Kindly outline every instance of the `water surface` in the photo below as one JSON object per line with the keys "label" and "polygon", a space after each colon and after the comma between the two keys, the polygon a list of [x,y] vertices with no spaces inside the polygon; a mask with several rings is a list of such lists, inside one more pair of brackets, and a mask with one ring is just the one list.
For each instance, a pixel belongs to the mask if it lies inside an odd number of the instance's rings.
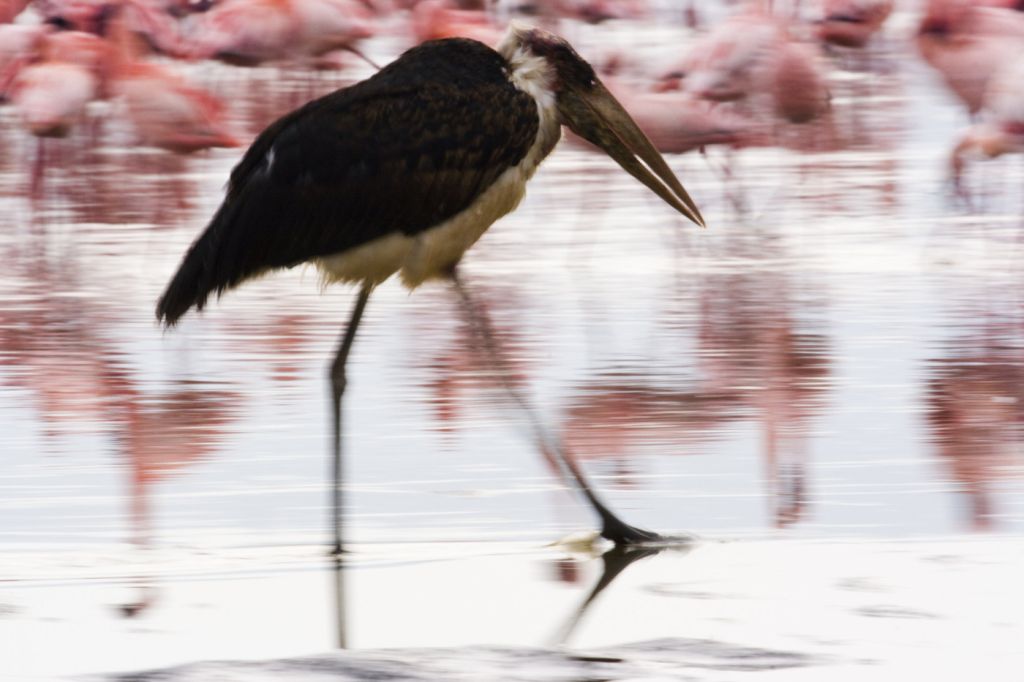
{"label": "water surface", "polygon": [[[822,673],[820,666],[886,661],[888,672],[923,669],[913,647],[968,647],[955,664],[988,671],[984,653],[1008,657],[1022,630],[1017,586],[1024,516],[1022,440],[1021,164],[1013,158],[970,167],[971,205],[953,199],[944,165],[955,134],[967,123],[930,72],[895,44],[879,63],[842,73],[833,87],[833,138],[810,149],[746,149],[733,156],[733,180],[723,181],[720,150],[669,159],[712,226],[703,232],[684,222],[606,158],[563,144],[538,173],[520,210],[495,225],[465,259],[462,271],[491,316],[519,389],[533,399],[548,428],[565,441],[614,507],[635,524],[704,537],[691,554],[667,553],[629,566],[567,641],[585,649],[674,637],[668,664],[696,679],[718,679],[744,645],[764,649],[755,659]],[[335,574],[322,554],[327,528],[327,364],[355,296],[344,288],[320,289],[315,272],[299,268],[254,281],[165,333],[155,324],[153,306],[183,252],[219,203],[235,149],[179,158],[132,147],[126,132],[102,120],[94,133],[48,144],[38,187],[25,163],[38,152],[9,116],[0,121],[0,426],[5,468],[0,484],[0,626],[15,649],[14,678],[149,668],[205,659],[285,657],[324,651],[338,644]],[[545,546],[594,522],[533,447],[523,418],[506,400],[450,289],[430,284],[411,294],[389,282],[374,292],[349,365],[345,521],[354,552],[345,578],[348,647],[554,646],[603,570],[601,559]],[[238,124],[251,132],[342,76],[311,80],[262,69],[241,76],[226,68],[200,74],[235,96]],[[892,568],[899,578],[870,599]]]}

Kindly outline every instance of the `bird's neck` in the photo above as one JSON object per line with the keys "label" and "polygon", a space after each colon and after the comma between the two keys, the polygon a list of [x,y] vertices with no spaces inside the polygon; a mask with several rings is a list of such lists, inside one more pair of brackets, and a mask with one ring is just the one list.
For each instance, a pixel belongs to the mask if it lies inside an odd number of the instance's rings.
{"label": "bird's neck", "polygon": [[529,94],[538,102],[538,106],[554,108],[555,103],[554,83],[555,81],[554,70],[545,58],[535,55],[522,41],[520,33],[517,29],[511,28],[497,48],[497,50],[508,64],[509,78],[518,89]]}
{"label": "bird's neck", "polygon": [[537,105],[540,122],[536,140],[531,147],[523,163],[529,175],[552,150],[561,137],[561,126],[557,109],[557,101],[554,89],[555,78],[554,70],[546,59],[533,53],[522,43],[519,33],[516,29],[511,29],[498,47],[498,51],[507,62],[509,79],[514,86],[532,97]]}

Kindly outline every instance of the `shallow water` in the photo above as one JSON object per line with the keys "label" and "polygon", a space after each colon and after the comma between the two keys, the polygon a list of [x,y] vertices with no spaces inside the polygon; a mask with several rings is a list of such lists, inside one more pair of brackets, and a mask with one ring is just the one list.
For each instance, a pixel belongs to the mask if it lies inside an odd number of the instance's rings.
{"label": "shallow water", "polygon": [[[719,151],[669,159],[712,225],[704,232],[684,223],[608,160],[565,144],[545,163],[519,210],[493,227],[463,262],[463,274],[488,309],[519,389],[534,400],[548,428],[566,442],[615,509],[637,524],[663,531],[695,531],[707,540],[690,557],[670,553],[639,562],[608,592],[609,610],[574,644],[585,648],[670,638],[689,678],[708,680],[733,647],[756,646],[810,667],[877,660],[919,671],[920,659],[892,652],[956,644],[981,621],[998,631],[990,650],[1008,656],[1007,632],[1019,638],[1022,618],[990,595],[975,600],[970,618],[937,601],[970,592],[941,572],[916,589],[914,577],[932,556],[954,556],[970,585],[997,585],[1015,595],[1024,526],[1021,250],[1021,166],[1018,159],[977,164],[970,169],[971,206],[952,200],[944,163],[963,116],[926,68],[892,44],[879,62],[843,73],[832,86],[839,143],[822,150],[746,149],[734,156],[733,181],[722,182]],[[148,668],[204,659],[284,657],[323,651],[338,643],[331,572],[320,554],[328,517],[326,367],[354,296],[344,288],[319,289],[315,271],[296,269],[247,284],[167,333],[155,326],[152,306],[183,252],[216,207],[238,151],[223,150],[181,159],[129,146],[127,133],[112,124],[48,146],[41,180],[24,163],[37,152],[8,116],[0,120],[0,417],[6,473],[0,482],[0,629],[15,646],[13,678]],[[510,407],[448,288],[430,284],[411,294],[389,282],[374,293],[351,359],[346,407],[346,526],[354,554],[345,575],[350,647],[548,646],[601,572],[601,560],[543,546],[592,525],[592,518],[534,450],[523,417]],[[239,126],[254,131],[336,77],[314,82],[260,69],[240,79],[226,67],[204,75],[235,96]],[[856,601],[838,625],[827,607],[846,583],[882,581],[905,542],[911,545],[891,597]],[[878,651],[883,634],[858,636],[876,620],[902,623],[942,611],[941,625]],[[763,613],[791,609],[803,583],[824,580],[788,640]],[[720,552],[737,551],[744,565],[708,587],[729,561]],[[864,575],[839,566],[864,552]],[[835,647],[797,645],[812,634]]]}

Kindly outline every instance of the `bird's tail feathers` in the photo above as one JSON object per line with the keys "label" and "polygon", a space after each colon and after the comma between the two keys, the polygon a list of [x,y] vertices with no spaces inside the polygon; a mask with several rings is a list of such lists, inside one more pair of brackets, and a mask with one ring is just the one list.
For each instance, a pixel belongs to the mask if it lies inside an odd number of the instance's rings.
{"label": "bird's tail feathers", "polygon": [[223,237],[227,231],[236,212],[232,201],[225,201],[206,229],[188,250],[175,274],[157,303],[156,317],[166,327],[172,327],[191,308],[202,309],[211,293],[219,294],[238,282],[240,278],[234,275],[220,263]]}

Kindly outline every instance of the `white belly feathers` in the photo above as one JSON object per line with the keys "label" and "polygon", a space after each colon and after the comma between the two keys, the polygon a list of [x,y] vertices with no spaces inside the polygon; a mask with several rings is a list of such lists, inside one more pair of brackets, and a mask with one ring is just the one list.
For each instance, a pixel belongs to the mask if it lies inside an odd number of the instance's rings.
{"label": "white belly feathers", "polygon": [[465,210],[446,221],[417,235],[409,236],[396,233],[372,241],[342,253],[317,259],[316,264],[325,282],[364,282],[371,285],[378,285],[400,270],[403,284],[412,289],[427,280],[445,276],[449,268],[458,263],[464,252],[475,243],[496,220],[515,209],[525,193],[527,177],[522,164],[507,170]]}

